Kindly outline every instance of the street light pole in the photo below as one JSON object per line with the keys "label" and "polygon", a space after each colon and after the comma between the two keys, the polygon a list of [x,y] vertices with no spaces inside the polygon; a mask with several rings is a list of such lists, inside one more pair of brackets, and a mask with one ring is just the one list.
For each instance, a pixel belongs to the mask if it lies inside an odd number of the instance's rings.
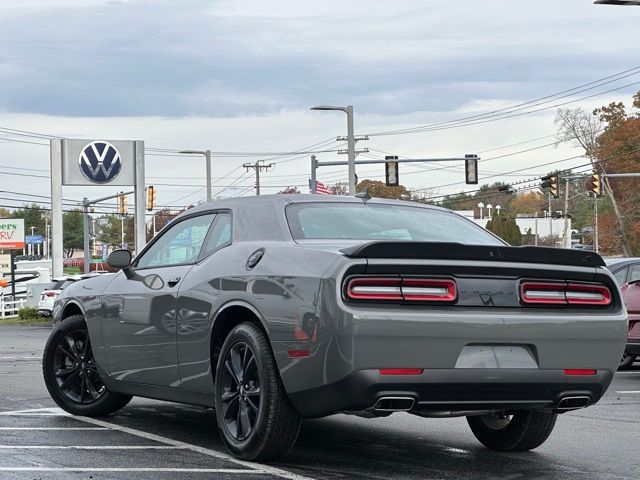
{"label": "street light pole", "polygon": [[353,106],[350,105],[346,107],[347,121],[347,139],[348,161],[349,195],[356,195],[356,182],[355,159],[355,142],[354,129]]}
{"label": "street light pole", "polygon": [[205,150],[188,150],[180,151],[179,154],[186,154],[188,155],[193,154],[202,155],[205,157],[206,165],[206,194],[207,202],[212,201],[212,170],[211,149]]}
{"label": "street light pole", "polygon": [[347,138],[348,172],[349,179],[348,192],[352,196],[356,194],[356,182],[355,161],[356,153],[355,148],[354,121],[353,106],[349,105],[345,107],[333,106],[317,106],[311,107],[311,110],[336,111],[342,111],[346,113],[347,117]]}

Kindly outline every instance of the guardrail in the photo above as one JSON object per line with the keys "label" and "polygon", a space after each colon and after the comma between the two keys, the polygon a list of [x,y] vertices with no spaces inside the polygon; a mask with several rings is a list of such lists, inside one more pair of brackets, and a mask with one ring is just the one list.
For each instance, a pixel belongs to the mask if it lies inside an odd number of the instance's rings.
{"label": "guardrail", "polygon": [[26,300],[24,299],[18,299],[20,300],[8,301],[0,300],[0,318],[4,318],[8,316],[13,316],[17,315],[19,310],[25,306]]}

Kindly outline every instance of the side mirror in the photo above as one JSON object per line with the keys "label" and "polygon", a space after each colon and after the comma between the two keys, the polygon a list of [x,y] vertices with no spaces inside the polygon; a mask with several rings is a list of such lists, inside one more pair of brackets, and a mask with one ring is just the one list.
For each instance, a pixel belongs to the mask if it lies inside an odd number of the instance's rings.
{"label": "side mirror", "polygon": [[110,267],[117,269],[127,269],[130,265],[132,261],[132,253],[127,250],[122,249],[113,251],[108,257],[107,262]]}

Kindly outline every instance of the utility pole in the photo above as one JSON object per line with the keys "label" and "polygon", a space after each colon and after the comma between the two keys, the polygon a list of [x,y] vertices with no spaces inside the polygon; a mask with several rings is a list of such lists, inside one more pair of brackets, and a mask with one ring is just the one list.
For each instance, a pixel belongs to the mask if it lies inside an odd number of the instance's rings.
{"label": "utility pole", "polygon": [[260,170],[268,171],[268,169],[272,168],[276,165],[272,163],[267,165],[263,164],[260,164],[260,161],[256,161],[255,163],[246,163],[242,165],[246,170],[253,169],[255,170],[255,181],[256,195],[260,196]]}
{"label": "utility pole", "polygon": [[[552,197],[550,192],[548,195],[548,206],[549,226],[549,236],[551,240],[552,242],[553,240],[553,236],[552,215],[552,201],[551,199]],[[550,245],[553,246],[555,245]]]}
{"label": "utility pole", "polygon": [[347,150],[338,152],[340,155],[346,153],[348,157],[348,163],[347,161],[349,182],[348,187],[348,192],[350,196],[354,196],[356,193],[356,186],[357,180],[355,168],[356,162],[355,160],[358,153],[364,153],[368,152],[368,148],[361,151],[356,151],[355,146],[357,141],[362,140],[369,140],[366,136],[356,138],[354,132],[354,115],[353,106],[349,105],[344,107],[338,106],[330,106],[323,105],[311,107],[311,110],[334,111],[342,111],[346,113],[347,117],[347,137],[338,137],[337,140],[346,140],[347,144]]}
{"label": "utility pole", "polygon": [[570,233],[568,230],[568,219],[569,197],[570,182],[569,178],[565,178],[565,190],[564,209],[564,213],[563,240],[566,249],[571,247],[571,243],[570,239],[568,241],[568,234],[570,238]]}
{"label": "utility pole", "polygon": [[594,251],[599,254],[599,250],[598,217],[598,196],[594,194],[594,221],[593,225],[594,231],[594,240],[593,238],[594,246]]}

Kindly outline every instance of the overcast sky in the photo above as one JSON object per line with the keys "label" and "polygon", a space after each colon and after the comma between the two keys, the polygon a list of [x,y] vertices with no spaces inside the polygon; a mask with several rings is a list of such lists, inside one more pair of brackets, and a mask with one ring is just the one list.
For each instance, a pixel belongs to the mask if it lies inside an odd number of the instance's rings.
{"label": "overcast sky", "polygon": [[[345,117],[341,112],[309,112],[309,107],[316,104],[355,105],[357,134],[363,134],[436,123],[482,113],[572,88],[640,65],[640,44],[636,41],[640,15],[640,7],[595,6],[590,0],[508,1],[489,0],[307,1],[197,1],[1,0],[0,5],[0,126],[70,137],[136,138],[153,148],[210,148],[216,151],[267,152],[292,151],[345,133]],[[408,135],[378,136],[360,144],[378,158],[386,152],[415,157],[457,156],[490,150],[481,157],[488,158],[550,143],[550,138],[500,150],[496,148],[553,134],[553,109],[500,121]],[[0,132],[0,175],[4,189],[48,195],[48,147],[7,140],[44,141]],[[157,185],[161,204],[183,204],[204,199],[202,159],[147,155],[147,183]],[[526,170],[518,177],[498,174],[581,154],[567,145],[534,150],[481,163],[480,176],[512,182],[548,171],[551,167]],[[465,185],[440,186],[464,180],[459,167],[424,172],[431,166],[401,166],[400,181],[411,188],[436,188],[437,194],[458,191]],[[257,157],[216,157],[213,173],[221,195],[250,194],[251,179],[236,167]],[[266,192],[275,192],[283,184],[306,184],[310,162],[306,156],[281,163],[263,177]],[[589,108],[614,100],[627,101],[640,85],[633,85],[573,104]],[[640,70],[634,75],[561,101],[568,101],[640,81]],[[329,183],[346,179],[346,167],[321,169],[319,179]],[[114,188],[85,190],[71,186],[64,191],[67,198],[104,195]],[[383,166],[359,166],[359,178],[381,176]],[[17,167],[30,168],[31,177],[8,175]],[[347,159],[332,152],[317,154],[321,160]],[[577,160],[558,165],[564,167],[585,163]],[[326,146],[327,150],[342,148],[337,142]],[[237,188],[222,189],[237,179]]]}

